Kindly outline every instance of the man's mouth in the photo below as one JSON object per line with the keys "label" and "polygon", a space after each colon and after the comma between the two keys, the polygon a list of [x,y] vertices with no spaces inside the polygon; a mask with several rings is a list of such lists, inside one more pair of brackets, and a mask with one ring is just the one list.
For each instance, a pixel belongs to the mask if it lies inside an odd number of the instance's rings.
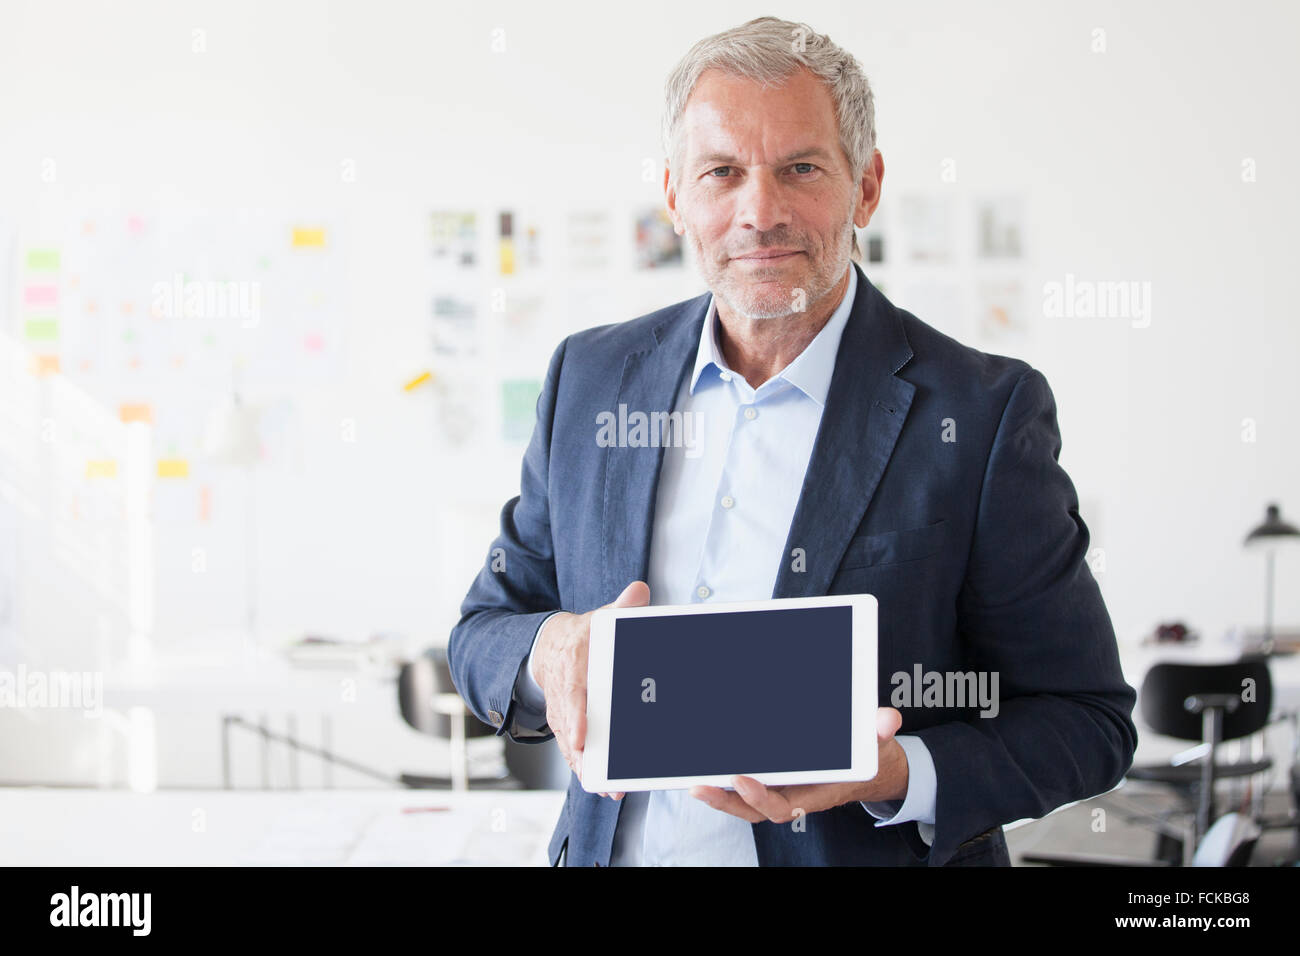
{"label": "man's mouth", "polygon": [[801,250],[762,250],[745,256],[735,257],[735,261],[759,264],[772,264],[787,261],[799,255],[803,254]]}

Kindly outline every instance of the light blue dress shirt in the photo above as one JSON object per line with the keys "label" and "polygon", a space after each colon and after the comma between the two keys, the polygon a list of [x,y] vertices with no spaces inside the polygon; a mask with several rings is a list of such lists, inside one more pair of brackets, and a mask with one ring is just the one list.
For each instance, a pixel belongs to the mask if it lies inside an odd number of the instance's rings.
{"label": "light blue dress shirt", "polygon": [[[840,340],[857,291],[857,271],[850,266],[847,293],[822,330],[784,370],[755,389],[727,366],[716,340],[716,303],[711,299],[692,375],[684,382],[675,409],[694,417],[693,442],[666,446],[658,488],[647,577],[652,605],[770,600],[828,393]],[[714,809],[683,790],[632,792],[623,798],[610,865],[758,865],[751,823]],[[862,805],[882,826],[916,821],[923,841],[932,842],[937,789],[933,760],[923,741],[916,736],[898,735],[909,764],[909,786],[905,800]],[[515,687],[516,698],[526,711],[545,717],[545,699],[531,670],[531,656]]]}

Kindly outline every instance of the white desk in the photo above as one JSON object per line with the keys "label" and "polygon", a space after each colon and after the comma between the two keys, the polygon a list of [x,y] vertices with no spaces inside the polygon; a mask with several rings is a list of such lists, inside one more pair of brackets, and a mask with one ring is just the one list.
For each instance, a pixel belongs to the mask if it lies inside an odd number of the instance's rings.
{"label": "white desk", "polygon": [[[463,793],[431,790],[321,791],[161,791],[145,795],[113,790],[32,788],[0,788],[0,863],[11,865],[108,866],[367,865],[547,865],[545,850],[565,796],[559,791],[483,791]],[[402,808],[446,806],[448,811],[403,813]]]}

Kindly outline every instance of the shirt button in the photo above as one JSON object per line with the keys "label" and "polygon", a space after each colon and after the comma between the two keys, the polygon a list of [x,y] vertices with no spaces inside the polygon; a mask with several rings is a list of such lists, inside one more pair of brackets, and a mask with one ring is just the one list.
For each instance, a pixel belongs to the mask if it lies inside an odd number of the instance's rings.
{"label": "shirt button", "polygon": [[735,504],[733,496],[728,495],[721,498],[721,504],[724,509],[731,509]]}
{"label": "shirt button", "polygon": [[723,370],[720,374],[720,378],[725,382],[729,382],[733,379],[731,373]]}
{"label": "shirt button", "polygon": [[698,597],[705,600],[709,595],[711,593],[709,588],[704,585],[700,585],[696,592]]}
{"label": "shirt button", "polygon": [[754,420],[757,416],[757,410],[751,406],[747,406],[744,411],[744,417],[748,420]]}

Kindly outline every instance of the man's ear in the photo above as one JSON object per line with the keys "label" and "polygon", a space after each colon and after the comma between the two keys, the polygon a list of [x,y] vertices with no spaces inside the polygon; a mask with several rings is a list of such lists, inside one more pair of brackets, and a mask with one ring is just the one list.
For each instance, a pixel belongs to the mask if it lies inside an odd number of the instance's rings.
{"label": "man's ear", "polygon": [[667,208],[674,225],[675,234],[684,235],[685,228],[681,220],[676,207],[677,193],[676,187],[670,185],[671,180],[669,166],[665,162],[664,173],[664,189]]}
{"label": "man's ear", "polygon": [[872,159],[868,164],[858,185],[858,193],[854,213],[854,224],[859,228],[865,228],[869,223],[881,199],[884,170],[883,157],[878,149],[873,151]]}

